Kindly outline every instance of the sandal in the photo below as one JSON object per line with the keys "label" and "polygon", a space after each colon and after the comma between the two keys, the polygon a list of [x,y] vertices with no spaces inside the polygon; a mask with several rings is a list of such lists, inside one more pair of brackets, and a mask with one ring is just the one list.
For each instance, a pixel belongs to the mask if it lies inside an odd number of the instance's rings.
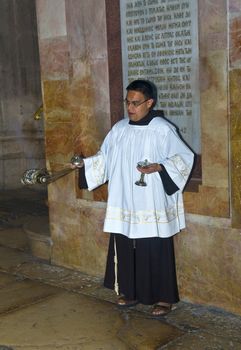
{"label": "sandal", "polygon": [[152,310],[151,314],[155,317],[164,316],[169,313],[172,309],[172,304],[162,303],[159,303],[155,304]]}
{"label": "sandal", "polygon": [[119,298],[118,299],[117,303],[118,307],[129,307],[134,306],[138,304],[138,301],[136,300],[130,300],[126,299],[124,296]]}

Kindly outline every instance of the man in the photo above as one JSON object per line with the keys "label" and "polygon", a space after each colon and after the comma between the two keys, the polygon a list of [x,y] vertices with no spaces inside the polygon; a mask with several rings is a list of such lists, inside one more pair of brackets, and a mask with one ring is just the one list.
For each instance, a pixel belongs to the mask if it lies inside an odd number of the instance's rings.
{"label": "man", "polygon": [[[108,181],[108,200],[104,228],[104,232],[110,232],[110,239],[104,284],[108,288],[115,289],[120,296],[117,303],[120,307],[126,307],[141,303],[148,305],[153,305],[152,316],[162,316],[171,310],[173,304],[179,301],[174,255],[173,236],[185,227],[182,191],[188,179],[193,163],[193,154],[177,134],[175,127],[163,118],[163,112],[152,110],[156,103],[156,90],[154,85],[146,80],[136,80],[128,85],[125,103],[129,119],[125,118],[114,125],[104,140],[99,152],[95,156],[84,159],[84,175],[82,171],[80,185],[91,190]],[[142,186],[138,185],[142,173]]]}

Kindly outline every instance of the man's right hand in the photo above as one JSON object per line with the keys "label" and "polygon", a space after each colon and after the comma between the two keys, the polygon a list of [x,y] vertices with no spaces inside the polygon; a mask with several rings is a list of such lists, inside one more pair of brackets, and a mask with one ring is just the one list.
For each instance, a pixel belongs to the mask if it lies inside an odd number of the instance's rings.
{"label": "man's right hand", "polygon": [[84,166],[84,162],[82,157],[78,155],[74,155],[71,159],[71,161],[70,165],[72,169],[81,168]]}

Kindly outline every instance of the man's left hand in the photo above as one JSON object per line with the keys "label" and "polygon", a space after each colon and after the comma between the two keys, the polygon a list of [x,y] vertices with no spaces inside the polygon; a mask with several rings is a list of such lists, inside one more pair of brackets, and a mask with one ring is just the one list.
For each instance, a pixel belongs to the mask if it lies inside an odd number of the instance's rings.
{"label": "man's left hand", "polygon": [[159,172],[162,171],[162,168],[160,164],[156,163],[152,163],[148,165],[143,167],[139,167],[139,166],[137,167],[138,171],[139,171],[144,174],[150,174],[155,172]]}

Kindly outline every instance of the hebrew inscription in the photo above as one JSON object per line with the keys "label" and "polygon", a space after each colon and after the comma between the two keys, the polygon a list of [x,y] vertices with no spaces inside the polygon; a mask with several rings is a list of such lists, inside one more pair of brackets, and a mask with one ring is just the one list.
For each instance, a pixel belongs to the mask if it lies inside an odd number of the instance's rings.
{"label": "hebrew inscription", "polygon": [[197,0],[120,0],[121,8],[121,25],[122,47],[123,71],[124,88],[132,80],[140,78],[148,79],[154,82],[158,89],[158,101],[157,108],[164,110],[166,117],[178,126],[183,137],[194,150],[199,154],[201,153],[200,146],[200,118],[199,77],[198,73],[199,69],[198,50],[198,13]]}

